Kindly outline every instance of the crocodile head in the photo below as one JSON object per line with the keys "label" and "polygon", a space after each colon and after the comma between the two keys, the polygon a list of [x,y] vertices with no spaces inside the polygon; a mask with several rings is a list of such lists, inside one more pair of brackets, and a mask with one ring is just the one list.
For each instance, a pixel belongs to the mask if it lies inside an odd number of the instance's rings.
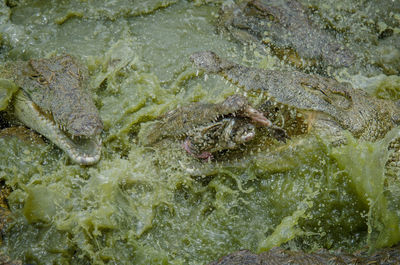
{"label": "crocodile head", "polygon": [[211,159],[214,154],[226,150],[238,148],[251,140],[255,137],[257,133],[256,126],[266,127],[272,131],[278,138],[284,140],[286,136],[284,131],[274,125],[258,110],[250,106],[245,97],[238,95],[232,95],[222,102],[214,104],[202,103],[198,102],[170,111],[153,124],[148,135],[144,137],[148,140],[147,144],[151,144],[163,138],[171,137],[181,139],[183,142],[182,146],[187,152],[195,157],[206,160]]}
{"label": "crocodile head", "polygon": [[18,62],[13,64],[14,78],[15,83],[22,89],[17,94],[15,98],[14,110],[15,116],[27,126],[35,130],[47,138],[67,153],[74,162],[85,165],[95,164],[100,159],[101,145],[100,134],[102,130],[103,126],[99,116],[98,111],[90,96],[83,88],[85,81],[85,70],[79,66],[75,59],[68,55],[58,56],[47,59],[33,59],[27,62]]}
{"label": "crocodile head", "polygon": [[219,29],[228,33],[236,40],[242,43],[252,42],[261,47],[265,45],[269,47],[278,57],[296,66],[301,67],[309,65],[338,67],[351,65],[354,60],[354,56],[350,50],[333,35],[311,21],[308,16],[309,11],[298,2],[293,0],[246,0],[236,4],[225,5],[220,11]]}

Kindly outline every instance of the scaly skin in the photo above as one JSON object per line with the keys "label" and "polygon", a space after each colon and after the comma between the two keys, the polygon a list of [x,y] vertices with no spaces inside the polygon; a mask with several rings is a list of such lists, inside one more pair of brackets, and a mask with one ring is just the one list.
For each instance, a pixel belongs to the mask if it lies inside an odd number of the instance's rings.
{"label": "scaly skin", "polygon": [[149,142],[146,144],[151,144],[162,138],[169,137],[180,138],[185,139],[183,143],[183,148],[189,153],[198,158],[207,160],[212,158],[214,153],[224,150],[233,149],[253,139],[256,133],[254,124],[265,126],[279,133],[283,133],[281,129],[274,125],[257,110],[251,107],[243,96],[236,95],[228,97],[225,101],[216,104],[196,103],[170,111],[154,124],[150,134],[146,138]]}
{"label": "scaly skin", "polygon": [[263,45],[268,45],[275,53],[279,57],[299,67],[310,65],[331,66],[336,67],[349,66],[354,61],[354,57],[347,47],[341,43],[331,34],[321,29],[310,21],[307,14],[307,10],[298,2],[294,0],[248,0],[222,8],[220,16],[219,27],[223,31],[228,31],[234,39],[245,43],[251,41]]}
{"label": "scaly skin", "polygon": [[103,127],[97,110],[91,98],[83,88],[85,80],[85,72],[71,56],[65,55],[46,59],[33,59],[27,62],[15,62],[6,64],[3,68],[1,75],[4,78],[12,79],[21,89],[16,93],[12,111],[16,118],[29,127],[43,135],[67,153],[74,162],[83,165],[89,165],[97,163],[100,158],[101,147],[100,134]]}
{"label": "scaly skin", "polygon": [[233,83],[250,91],[258,91],[267,95],[269,101],[296,110],[300,115],[304,115],[309,128],[316,129],[321,133],[329,135],[335,135],[339,144],[342,140],[343,131],[348,130],[356,137],[365,140],[373,141],[382,138],[386,133],[400,122],[400,108],[392,101],[377,99],[369,96],[364,91],[352,88],[350,84],[338,82],[334,80],[317,75],[311,75],[295,71],[289,72],[257,69],[245,67],[222,59],[212,52],[199,52],[192,55],[191,59],[197,67],[207,72],[220,74]]}
{"label": "scaly skin", "polygon": [[270,265],[287,264],[320,265],[331,264],[340,265],[373,264],[378,264],[395,265],[400,263],[400,247],[388,248],[379,251],[373,255],[367,255],[367,253],[358,253],[353,255],[342,253],[330,253],[326,251],[321,251],[313,253],[307,253],[295,251],[287,251],[280,248],[274,248],[269,251],[256,255],[247,250],[243,250],[232,253],[216,261],[210,263],[209,265]]}

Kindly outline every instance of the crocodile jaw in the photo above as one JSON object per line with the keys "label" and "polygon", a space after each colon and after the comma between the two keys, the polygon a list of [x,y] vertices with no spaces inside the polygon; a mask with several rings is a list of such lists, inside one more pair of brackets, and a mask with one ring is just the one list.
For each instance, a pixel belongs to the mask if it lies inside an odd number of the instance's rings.
{"label": "crocodile jaw", "polygon": [[15,116],[28,127],[36,131],[47,138],[61,149],[66,152],[71,159],[76,163],[83,165],[91,165],[96,163],[99,161],[101,153],[101,140],[99,135],[89,138],[78,137],[78,140],[73,140],[68,137],[53,120],[47,118],[29,98],[25,94],[23,91],[19,91],[15,97],[14,112]]}

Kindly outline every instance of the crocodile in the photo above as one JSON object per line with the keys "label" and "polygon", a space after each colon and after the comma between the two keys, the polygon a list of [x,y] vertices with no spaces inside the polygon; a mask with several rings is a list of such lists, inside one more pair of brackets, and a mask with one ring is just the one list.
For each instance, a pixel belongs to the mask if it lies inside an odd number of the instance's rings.
{"label": "crocodile", "polygon": [[144,137],[146,145],[154,144],[164,138],[181,138],[183,141],[182,146],[185,151],[197,158],[205,160],[211,160],[214,156],[213,154],[223,151],[237,148],[253,139],[256,135],[256,125],[269,128],[273,134],[280,140],[284,140],[286,136],[284,131],[269,120],[259,111],[251,106],[248,102],[246,98],[240,95],[231,95],[222,102],[214,104],[197,102],[169,111],[158,120],[152,124],[148,134]]}
{"label": "crocodile", "polygon": [[[244,96],[236,95],[231,96],[221,103],[214,104],[198,102],[170,111],[153,124],[143,138],[146,144],[150,145],[162,138],[171,137],[179,138],[183,140],[182,148],[190,154],[198,158],[207,160],[217,153],[222,151],[238,149],[258,135],[254,124],[260,124],[269,129],[269,141],[277,140],[283,143],[289,138],[314,132],[330,140],[333,145],[345,144],[348,138],[345,131],[349,131],[354,137],[369,141],[374,141],[382,138],[394,127],[400,123],[400,105],[390,100],[378,99],[368,95],[365,91],[353,88],[349,83],[341,82],[315,74],[309,74],[297,71],[266,70],[246,67],[223,59],[211,51],[193,53],[190,58],[197,68],[209,73],[220,74],[233,84],[242,88],[249,93],[260,93],[264,102],[256,108],[251,107]],[[397,168],[397,162],[400,152],[393,152],[387,162]],[[395,140],[389,147],[393,150],[398,151],[398,144]]]}
{"label": "crocodile", "polygon": [[314,66],[322,68],[329,66],[336,67],[349,67],[355,60],[355,56],[343,42],[333,34],[317,25],[310,20],[308,10],[300,2],[293,0],[247,0],[234,4],[226,5],[221,8],[218,26],[219,30],[223,32],[228,32],[232,38],[242,43],[254,43],[261,48],[266,46],[281,59],[299,68],[303,68],[307,66]]}
{"label": "crocodile", "polygon": [[[11,104],[2,104],[0,110],[5,110],[8,115],[44,136],[61,149],[70,157],[73,162],[83,165],[91,165],[99,162],[101,151],[101,141],[100,137],[103,127],[98,111],[90,95],[83,88],[86,80],[87,70],[80,65],[75,58],[69,55],[62,55],[44,59],[33,59],[25,61],[8,62],[2,66],[1,73],[2,88],[4,89],[4,83],[9,80],[17,89],[11,91],[12,99],[6,102]],[[5,93],[1,93],[0,100],[4,103]]]}
{"label": "crocodile", "polygon": [[[269,110],[270,114],[277,113],[286,108],[292,117],[301,117],[306,124],[301,131],[305,133],[315,129],[321,134],[330,136],[334,144],[342,144],[345,140],[344,131],[349,131],[354,137],[369,141],[373,141],[383,138],[387,132],[400,123],[400,107],[396,102],[372,97],[362,90],[353,88],[349,83],[341,82],[315,74],[308,74],[297,71],[266,70],[246,67],[221,58],[211,51],[193,53],[190,58],[197,68],[201,69],[208,73],[219,74],[234,84],[249,92],[251,91],[265,94],[267,109],[273,107],[275,111]],[[272,122],[276,120],[271,117]]]}

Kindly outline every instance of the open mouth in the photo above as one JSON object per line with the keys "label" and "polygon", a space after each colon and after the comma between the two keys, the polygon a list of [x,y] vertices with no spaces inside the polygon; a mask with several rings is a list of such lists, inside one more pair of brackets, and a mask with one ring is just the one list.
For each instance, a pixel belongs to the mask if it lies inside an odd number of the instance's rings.
{"label": "open mouth", "polygon": [[238,117],[234,114],[229,115],[224,115],[212,122],[201,126],[196,127],[189,131],[182,147],[190,154],[200,159],[208,159],[213,158],[212,153],[230,149],[234,149],[252,140],[256,135],[256,130],[255,125],[252,124],[249,119]]}
{"label": "open mouth", "polygon": [[15,97],[14,112],[17,118],[27,126],[44,136],[68,154],[69,157],[76,163],[83,165],[91,165],[96,163],[99,161],[101,153],[101,139],[99,134],[96,134],[90,137],[80,136],[73,135],[67,132],[65,126],[56,123],[51,114],[44,112],[34,103],[29,98],[23,91],[19,91]]}

